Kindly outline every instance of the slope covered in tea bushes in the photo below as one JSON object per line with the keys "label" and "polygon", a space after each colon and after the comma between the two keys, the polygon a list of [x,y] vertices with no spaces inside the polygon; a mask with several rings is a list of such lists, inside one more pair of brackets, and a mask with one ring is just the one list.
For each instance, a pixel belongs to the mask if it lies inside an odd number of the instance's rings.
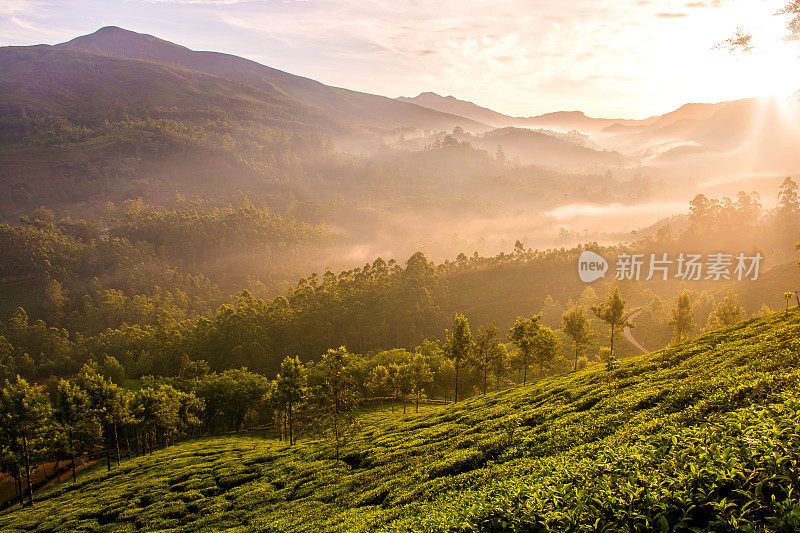
{"label": "slope covered in tea bushes", "polygon": [[623,361],[612,373],[600,366],[471,399],[455,406],[425,407],[419,415],[385,411],[365,413],[338,463],[328,442],[305,438],[294,447],[260,436],[217,437],[182,444],[147,457],[131,460],[109,473],[99,469],[85,475],[74,488],[66,482],[39,495],[35,508],[7,510],[0,515],[0,531],[17,531],[331,531],[794,531],[800,528],[800,435],[799,392],[800,314],[796,311],[750,320],[662,351]]}

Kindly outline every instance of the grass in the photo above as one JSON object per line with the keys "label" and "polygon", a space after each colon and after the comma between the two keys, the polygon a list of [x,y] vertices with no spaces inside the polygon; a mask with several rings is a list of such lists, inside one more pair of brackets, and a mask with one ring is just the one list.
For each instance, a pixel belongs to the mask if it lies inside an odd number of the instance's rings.
{"label": "grass", "polygon": [[336,462],[328,442],[302,439],[294,448],[261,436],[246,435],[209,438],[184,444],[124,463],[110,474],[99,468],[83,476],[76,487],[64,483],[41,494],[35,507],[0,513],[0,530],[5,531],[470,531],[794,531],[800,528],[799,474],[800,454],[800,370],[800,314],[797,310],[753,319],[658,352],[626,360],[610,374],[600,366],[471,399],[454,406],[427,406],[419,415],[376,411],[362,415],[360,428],[347,444],[342,461]]}

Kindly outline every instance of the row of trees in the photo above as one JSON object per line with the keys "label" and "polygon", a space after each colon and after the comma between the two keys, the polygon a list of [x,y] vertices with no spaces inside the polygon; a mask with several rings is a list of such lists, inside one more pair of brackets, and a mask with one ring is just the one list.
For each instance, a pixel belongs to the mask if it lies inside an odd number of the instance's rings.
{"label": "row of trees", "polygon": [[[332,434],[337,458],[342,441],[354,419],[356,408],[367,398],[377,401],[401,402],[404,414],[409,400],[414,397],[417,411],[422,400],[439,397],[457,402],[465,396],[465,391],[486,393],[492,381],[496,388],[507,384],[506,375],[515,369],[522,384],[527,383],[531,365],[543,375],[559,353],[559,341],[553,330],[541,324],[539,315],[518,319],[507,333],[508,344],[500,341],[498,328],[493,324],[478,329],[473,336],[467,318],[457,314],[442,343],[425,341],[412,353],[403,349],[382,351],[369,358],[354,354],[343,347],[327,351],[318,362],[302,362],[299,357],[285,357],[274,380],[245,369],[212,372],[206,362],[183,356],[177,377],[144,377],[135,391],[125,388],[124,369],[111,355],[98,363],[91,361],[69,380],[52,377],[43,385],[32,384],[21,377],[5,381],[0,397],[0,434],[3,443],[0,464],[14,479],[21,499],[24,492],[32,502],[31,465],[51,461],[59,474],[61,462],[67,460],[75,481],[78,457],[97,457],[104,454],[108,470],[121,461],[122,449],[129,458],[201,433],[210,434],[272,424],[279,438],[295,444],[298,427]],[[567,332],[573,339],[576,358],[588,346],[588,320],[579,306],[563,316]],[[621,300],[617,290],[609,297],[608,306]]]}
{"label": "row of trees", "polygon": [[33,504],[32,467],[34,463],[54,462],[54,470],[60,474],[60,463],[67,459],[74,483],[78,466],[77,457],[97,458],[104,450],[109,471],[113,461],[120,465],[120,442],[124,441],[126,455],[152,453],[155,448],[173,443],[177,438],[191,434],[198,424],[203,402],[192,392],[185,392],[163,383],[147,385],[135,391],[123,389],[98,372],[97,365],[88,365],[72,380],[52,379],[43,386],[30,383],[19,376],[13,380],[6,380],[0,391],[0,464],[3,470],[13,476],[21,504],[26,493],[29,502]]}
{"label": "row of trees", "polygon": [[[458,403],[464,396],[527,381],[532,368],[541,376],[550,371],[559,356],[561,342],[557,333],[541,322],[541,315],[518,317],[502,341],[494,323],[480,328],[473,334],[467,317],[458,314],[445,333],[443,343],[426,340],[412,352],[402,349],[384,350],[366,358],[342,347],[327,350],[318,361],[303,362],[299,357],[284,357],[273,380],[243,368],[212,372],[207,362],[183,356],[176,377],[143,377],[133,390],[125,387],[124,368],[110,355],[98,363],[91,361],[69,379],[50,378],[42,385],[33,384],[18,376],[5,382],[0,391],[0,467],[14,478],[21,504],[25,495],[30,504],[33,500],[32,469],[38,464],[53,462],[59,477],[65,460],[75,482],[79,461],[104,457],[109,470],[123,458],[145,454],[192,436],[261,427],[272,427],[277,437],[293,446],[300,432],[330,436],[337,460],[345,437],[356,425],[356,414],[364,402],[401,404],[404,414],[412,398],[418,411],[421,401],[437,398]],[[579,361],[596,336],[584,308],[578,304],[561,315],[561,331],[571,341],[572,368],[577,370]],[[614,341],[629,323],[626,302],[616,287],[601,304],[592,306],[590,311],[612,331],[606,356],[609,369],[615,367]],[[685,338],[692,330],[692,301],[688,293],[681,293],[672,314],[676,342]],[[738,303],[732,293],[714,310],[722,326],[742,317]],[[516,381],[507,377],[516,371]]]}

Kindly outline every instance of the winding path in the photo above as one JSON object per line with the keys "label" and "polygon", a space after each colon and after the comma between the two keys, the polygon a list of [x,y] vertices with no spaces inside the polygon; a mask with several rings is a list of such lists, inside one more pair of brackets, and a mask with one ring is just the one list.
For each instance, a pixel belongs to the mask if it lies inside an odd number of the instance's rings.
{"label": "winding path", "polygon": [[[631,332],[631,328],[629,326],[625,326],[623,330],[623,335],[629,342],[643,353],[649,353],[649,350],[648,350],[634,338]],[[628,321],[631,321],[637,317],[644,309],[638,309],[632,313],[628,318]]]}

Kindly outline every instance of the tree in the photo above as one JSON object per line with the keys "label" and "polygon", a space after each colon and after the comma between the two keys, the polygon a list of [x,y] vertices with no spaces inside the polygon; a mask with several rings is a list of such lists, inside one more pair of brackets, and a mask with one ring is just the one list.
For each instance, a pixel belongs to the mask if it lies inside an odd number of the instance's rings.
{"label": "tree", "polygon": [[573,341],[574,362],[574,366],[573,370],[577,370],[578,360],[580,356],[591,344],[594,334],[591,329],[589,319],[585,316],[583,307],[579,305],[573,307],[562,315],[561,329]]}
{"label": "tree", "polygon": [[540,372],[540,376],[544,376],[545,368],[549,366],[555,359],[558,354],[559,348],[559,342],[557,337],[551,328],[540,325],[534,337],[532,357],[532,362],[539,365]]}
{"label": "tree", "polygon": [[798,184],[790,177],[786,177],[779,188],[777,209],[781,216],[790,219],[800,216],[800,198],[798,195]]}
{"label": "tree", "polygon": [[[792,40],[797,39],[800,35],[800,1],[796,0],[786,0],[786,5],[777,12],[773,12],[774,15],[779,15],[784,16],[787,30],[789,34],[781,37],[786,40]],[[736,50],[747,51],[752,50],[752,34],[748,33],[740,28],[735,31],[733,36],[718,44],[717,46],[727,49],[732,52]]]}
{"label": "tree", "polygon": [[127,412],[127,400],[125,391],[97,372],[96,365],[86,364],[76,379],[78,386],[85,391],[89,400],[88,406],[91,413],[99,418],[102,424],[106,451],[107,469],[111,470],[111,449],[113,444],[116,450],[117,461],[119,464],[119,445],[116,430],[117,424],[125,419]]}
{"label": "tree", "polygon": [[296,405],[302,400],[306,383],[306,375],[304,366],[300,361],[299,357],[286,357],[281,364],[280,371],[277,377],[276,390],[279,400],[285,406],[288,422],[288,435],[290,447],[295,441],[294,434],[294,417],[293,410]]}
{"label": "tree", "polygon": [[540,323],[541,315],[535,315],[528,319],[518,317],[508,333],[508,338],[516,347],[518,356],[516,366],[523,374],[523,385],[527,383],[527,371],[531,363],[540,363],[543,369],[545,360],[548,356],[548,350],[552,348],[552,342],[556,336],[546,327],[552,337],[551,339],[546,332],[542,333],[543,327]]}
{"label": "tree", "polygon": [[200,416],[204,408],[203,402],[195,395],[194,391],[186,392],[176,390],[179,407],[178,414],[178,429],[184,435],[188,435],[192,433],[197,426],[201,425]]}
{"label": "tree", "polygon": [[446,332],[446,342],[444,347],[447,357],[453,361],[455,370],[454,397],[454,403],[458,402],[459,398],[459,376],[461,367],[463,363],[469,360],[473,347],[473,340],[468,321],[463,315],[458,314],[454,319],[451,329]]}
{"label": "tree", "polygon": [[599,305],[592,306],[591,310],[597,317],[609,325],[611,330],[609,359],[613,361],[614,355],[614,339],[621,329],[625,327],[632,327],[633,325],[627,321],[628,314],[624,311],[627,301],[622,298],[618,287],[615,287],[614,291],[610,294],[605,302]]}
{"label": "tree", "polygon": [[58,380],[54,396],[51,400],[53,408],[53,419],[62,431],[66,432],[68,439],[68,449],[70,457],[73,483],[76,483],[75,438],[75,434],[83,429],[88,417],[89,401],[88,394],[74,382],[63,380]]}
{"label": "tree", "polygon": [[379,397],[381,402],[381,410],[383,410],[383,400],[385,396],[391,392],[391,379],[387,367],[383,365],[376,365],[370,372],[369,379],[366,384],[366,388],[373,394],[373,397]]}
{"label": "tree", "polygon": [[40,436],[50,416],[50,405],[44,392],[39,386],[29,384],[24,378],[18,377],[12,381],[6,380],[0,392],[0,435],[2,439],[16,455],[24,460],[29,505],[33,505],[31,474],[31,454],[34,440]]}
{"label": "tree", "polygon": [[692,305],[689,292],[683,291],[678,296],[676,306],[672,312],[672,318],[668,323],[673,329],[673,342],[678,343],[688,338],[689,334],[694,330]]}
{"label": "tree", "polygon": [[502,344],[497,341],[498,330],[494,323],[492,323],[484,328],[480,328],[477,333],[473,351],[472,364],[480,373],[482,378],[482,386],[483,396],[487,391],[487,385],[489,372],[501,366],[501,362],[505,356],[505,350]]}
{"label": "tree", "polygon": [[785,292],[784,295],[785,302],[786,304],[785,315],[788,315],[788,311],[791,299],[795,296],[795,293],[791,292]]}
{"label": "tree", "polygon": [[432,382],[433,380],[433,373],[425,357],[419,354],[417,354],[410,365],[412,385],[412,387],[416,397],[415,412],[419,412],[419,406],[421,393],[424,386]]}
{"label": "tree", "polygon": [[746,317],[746,313],[733,292],[729,291],[723,299],[709,315],[706,329],[711,330],[735,324]]}
{"label": "tree", "polygon": [[121,385],[125,375],[124,367],[113,357],[107,355],[103,360],[102,364],[99,367],[99,373],[116,385]]}
{"label": "tree", "polygon": [[335,447],[335,458],[339,460],[341,441],[347,428],[354,420],[354,411],[358,404],[358,384],[354,378],[357,364],[356,357],[343,346],[335,350],[329,349],[319,362],[309,370],[308,379],[310,391],[309,400],[315,419],[323,429],[329,429],[333,432]]}
{"label": "tree", "polygon": [[408,363],[400,365],[393,365],[393,376],[397,394],[400,396],[403,408],[403,414],[406,414],[406,407],[408,396],[414,391],[414,379],[412,365]]}

